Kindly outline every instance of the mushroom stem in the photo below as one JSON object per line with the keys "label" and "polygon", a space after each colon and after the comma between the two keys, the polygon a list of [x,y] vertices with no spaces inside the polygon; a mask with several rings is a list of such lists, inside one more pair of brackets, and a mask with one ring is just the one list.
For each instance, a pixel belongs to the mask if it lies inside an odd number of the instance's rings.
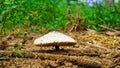
{"label": "mushroom stem", "polygon": [[59,46],[55,46],[56,51],[57,50],[60,50]]}

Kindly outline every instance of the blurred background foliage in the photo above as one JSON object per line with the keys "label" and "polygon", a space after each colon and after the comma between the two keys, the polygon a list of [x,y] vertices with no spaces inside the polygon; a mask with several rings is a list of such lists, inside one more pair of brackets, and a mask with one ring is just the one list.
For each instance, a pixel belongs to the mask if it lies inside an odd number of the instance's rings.
{"label": "blurred background foliage", "polygon": [[111,28],[118,29],[120,29],[120,2],[116,3],[113,2],[114,0],[113,1],[108,3],[108,1],[106,0],[103,2],[93,4],[95,5],[90,6],[89,3],[76,0],[0,0],[0,30],[2,31],[1,33],[8,31],[14,31],[18,30],[18,32],[24,30],[29,30],[32,32],[44,32],[54,30],[64,30],[69,28],[68,24],[67,26],[68,18],[68,9],[72,10],[71,11],[71,16],[74,17],[76,13],[79,13],[81,17],[86,18],[86,20],[85,25],[89,28],[91,28],[99,31],[104,29],[101,28],[97,26],[101,25],[105,25]]}

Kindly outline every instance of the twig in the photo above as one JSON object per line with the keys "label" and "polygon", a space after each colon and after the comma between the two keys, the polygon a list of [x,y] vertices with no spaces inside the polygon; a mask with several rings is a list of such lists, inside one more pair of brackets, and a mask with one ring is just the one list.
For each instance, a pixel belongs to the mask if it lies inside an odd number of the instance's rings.
{"label": "twig", "polygon": [[99,25],[99,27],[101,27],[110,31],[113,31],[111,32],[106,32],[107,35],[114,35],[119,36],[120,35],[120,31],[118,31],[114,29],[112,29],[108,27],[103,25]]}
{"label": "twig", "polygon": [[120,32],[120,31],[118,31],[114,29],[112,29],[108,27],[103,25],[100,25],[98,26],[108,30],[115,32]]}

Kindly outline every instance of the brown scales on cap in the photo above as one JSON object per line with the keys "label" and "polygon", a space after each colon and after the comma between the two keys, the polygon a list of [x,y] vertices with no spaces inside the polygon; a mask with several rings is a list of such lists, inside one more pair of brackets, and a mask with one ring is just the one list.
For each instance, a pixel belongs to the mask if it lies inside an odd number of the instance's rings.
{"label": "brown scales on cap", "polygon": [[43,35],[43,36],[39,38],[34,41],[34,44],[38,46],[55,46],[56,50],[59,50],[59,46],[72,46],[76,44],[78,42],[76,41],[70,37],[64,34],[59,32],[54,31],[52,32],[47,33],[49,34]]}

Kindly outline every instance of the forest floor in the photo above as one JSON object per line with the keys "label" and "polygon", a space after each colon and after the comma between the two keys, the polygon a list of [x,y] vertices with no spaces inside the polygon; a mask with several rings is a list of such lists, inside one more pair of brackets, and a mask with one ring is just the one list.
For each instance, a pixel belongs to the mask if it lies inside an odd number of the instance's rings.
{"label": "forest floor", "polygon": [[[57,51],[53,49],[55,48],[53,47],[40,47],[33,45],[34,40],[43,35],[39,35],[34,33],[27,33],[26,37],[24,39],[24,35],[18,35],[13,33],[3,37],[2,38],[0,49],[0,68],[120,68],[120,49],[119,51],[120,43],[120,36],[108,35],[104,34],[106,33],[91,31],[92,30],[88,31],[72,32],[70,32],[64,33],[66,34],[77,40],[77,44],[74,46],[65,46],[59,47],[62,49]],[[18,49],[21,47],[21,50]],[[5,46],[2,46],[3,45]]]}

